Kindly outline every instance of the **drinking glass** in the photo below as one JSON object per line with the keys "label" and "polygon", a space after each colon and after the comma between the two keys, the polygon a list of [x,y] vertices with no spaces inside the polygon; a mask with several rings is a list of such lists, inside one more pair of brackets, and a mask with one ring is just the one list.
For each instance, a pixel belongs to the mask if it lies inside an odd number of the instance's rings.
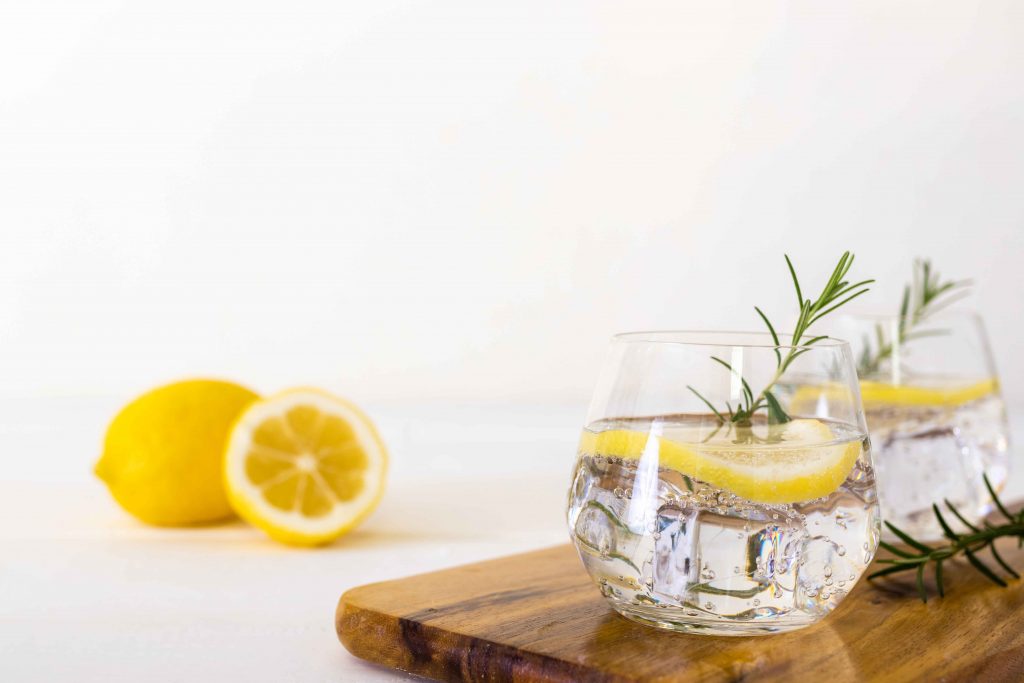
{"label": "drinking glass", "polygon": [[[944,536],[932,509],[933,502],[943,508],[948,499],[971,524],[979,522],[992,509],[992,498],[983,480],[983,473],[998,493],[1004,487],[1009,471],[1009,449],[1007,420],[996,371],[982,320],[975,312],[941,312],[910,328],[900,316],[843,316],[835,329],[851,342],[858,362],[861,392],[876,459],[882,517],[920,540],[935,540]],[[957,521],[953,515],[947,515],[951,524]]]}
{"label": "drinking glass", "polygon": [[[808,626],[830,613],[852,588],[873,558],[879,539],[879,515],[870,450],[851,349],[846,342],[827,339],[810,346],[777,345],[767,334],[715,332],[646,332],[615,335],[595,391],[580,442],[566,513],[571,537],[586,569],[612,607],[627,618],[670,630],[721,635],[745,635],[781,632]],[[757,409],[748,421],[732,422],[730,415],[744,406],[765,405],[764,388],[769,388],[778,410]]]}

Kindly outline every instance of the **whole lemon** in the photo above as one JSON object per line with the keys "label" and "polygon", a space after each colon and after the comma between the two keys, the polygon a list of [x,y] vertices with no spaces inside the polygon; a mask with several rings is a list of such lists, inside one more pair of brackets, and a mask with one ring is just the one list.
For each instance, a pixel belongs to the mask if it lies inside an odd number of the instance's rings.
{"label": "whole lemon", "polygon": [[227,438],[236,419],[247,406],[259,398],[255,393],[237,384],[214,380],[187,380],[157,388],[133,400],[114,418],[106,434],[103,454],[95,466],[95,474],[105,482],[116,501],[126,510],[142,521],[153,525],[174,526],[207,523],[233,516],[223,481],[223,459]]}

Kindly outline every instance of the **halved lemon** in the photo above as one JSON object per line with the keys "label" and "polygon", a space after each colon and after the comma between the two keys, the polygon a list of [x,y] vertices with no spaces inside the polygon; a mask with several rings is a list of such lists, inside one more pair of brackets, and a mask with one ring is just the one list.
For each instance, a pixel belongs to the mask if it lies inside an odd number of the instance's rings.
{"label": "halved lemon", "polygon": [[641,464],[647,459],[658,466],[667,467],[755,502],[774,504],[794,503],[824,497],[836,490],[848,476],[861,453],[860,440],[840,441],[827,424],[815,419],[796,419],[783,425],[755,428],[755,435],[762,439],[771,436],[770,443],[736,443],[736,433],[723,430],[708,440],[704,430],[668,426],[661,435],[631,430],[609,430],[597,433],[584,431],[580,445],[580,453],[639,460]]}
{"label": "halved lemon", "polygon": [[376,506],[382,496],[387,463],[386,449],[369,418],[351,403],[318,390],[296,389],[253,403],[238,419],[229,438],[225,459],[225,482],[229,500],[238,514],[276,540],[297,545],[317,545],[330,542],[355,526]]}

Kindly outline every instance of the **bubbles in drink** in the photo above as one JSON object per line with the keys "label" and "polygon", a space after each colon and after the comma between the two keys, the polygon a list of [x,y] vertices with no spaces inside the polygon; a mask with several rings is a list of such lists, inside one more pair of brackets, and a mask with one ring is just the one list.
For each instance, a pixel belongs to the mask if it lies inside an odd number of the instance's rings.
{"label": "bubbles in drink", "polygon": [[[588,571],[600,583],[615,584],[616,593],[604,592],[612,604],[631,617],[663,622],[677,620],[713,633],[718,624],[723,633],[787,630],[809,624],[834,608],[870,563],[879,538],[879,513],[874,491],[874,475],[863,434],[843,425],[825,421],[832,439],[826,443],[805,445],[807,453],[822,448],[842,449],[851,444],[858,456],[839,476],[834,490],[816,498],[794,502],[759,502],[680,470],[681,466],[599,454],[585,448],[580,451],[570,495],[568,519],[573,538]],[[685,434],[688,424],[684,415],[654,418],[600,421],[587,427],[591,435],[614,430],[664,435]],[[773,456],[785,467],[803,467],[799,450],[771,451],[771,445],[760,450],[755,443],[738,463],[739,470],[747,460],[771,472]],[[769,498],[772,481],[766,481],[764,497]],[[618,491],[630,491],[632,496],[616,495]],[[862,552],[847,552],[846,548],[860,548]]]}

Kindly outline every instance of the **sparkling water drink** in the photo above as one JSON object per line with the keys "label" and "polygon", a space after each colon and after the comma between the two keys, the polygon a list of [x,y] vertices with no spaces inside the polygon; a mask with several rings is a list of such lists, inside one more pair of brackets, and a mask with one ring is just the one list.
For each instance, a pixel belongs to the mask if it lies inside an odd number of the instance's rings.
{"label": "sparkling water drink", "polygon": [[[875,449],[879,477],[879,492],[886,520],[917,538],[938,540],[943,534],[931,507],[936,503],[945,511],[944,501],[949,501],[972,523],[980,521],[992,508],[992,500],[982,477],[986,475],[993,488],[1000,491],[1008,478],[1009,458],[1005,408],[994,381],[988,380],[964,387],[939,390],[934,388],[918,389],[915,394],[904,388],[883,393],[878,387],[865,382],[865,412]],[[954,516],[946,515],[950,524],[958,524]]]}
{"label": "sparkling water drink", "polygon": [[[853,348],[858,364],[862,402],[875,453],[883,519],[921,541],[936,541],[945,536],[931,506],[948,513],[946,500],[971,524],[979,524],[992,509],[992,497],[984,483],[986,477],[998,494],[1006,483],[1010,466],[1008,428],[994,361],[981,317],[970,312],[941,310],[935,313],[888,316],[844,316],[835,332],[854,341]],[[954,529],[966,530],[953,513],[944,515]],[[895,535],[883,527],[883,537],[895,540]]]}
{"label": "sparkling water drink", "polygon": [[670,630],[717,635],[752,635],[782,632],[807,626],[825,617],[847,596],[871,562],[880,540],[880,517],[871,451],[850,346],[841,340],[819,337],[810,344],[791,344],[773,332],[769,334],[709,332],[656,332],[616,335],[598,381],[581,437],[568,496],[567,517],[570,537],[594,583],[615,610],[632,620]]}
{"label": "sparkling water drink", "polygon": [[569,496],[568,519],[571,535],[586,569],[615,609],[631,619],[670,629],[726,635],[747,635],[785,631],[809,625],[833,610],[871,563],[879,538],[879,517],[869,445],[863,429],[833,421],[804,419],[780,427],[756,426],[744,436],[730,427],[716,431],[707,416],[669,416],[598,420],[585,427]]}

